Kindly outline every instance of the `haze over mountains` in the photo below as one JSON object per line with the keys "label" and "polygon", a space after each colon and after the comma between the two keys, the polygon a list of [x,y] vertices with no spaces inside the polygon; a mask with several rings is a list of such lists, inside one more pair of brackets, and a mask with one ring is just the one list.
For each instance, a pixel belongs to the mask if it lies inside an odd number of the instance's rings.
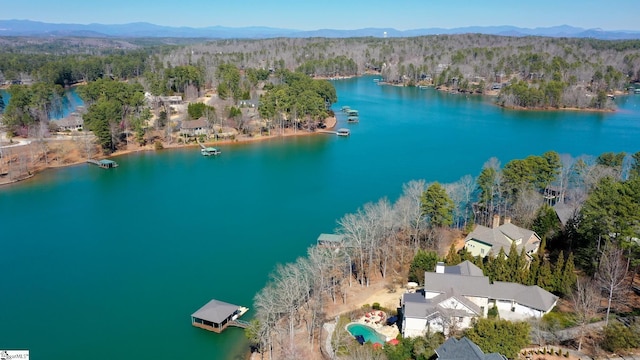
{"label": "haze over mountains", "polygon": [[631,39],[640,39],[640,31],[623,30],[607,31],[600,29],[586,29],[565,25],[532,29],[512,26],[474,26],[448,29],[440,28],[427,28],[401,31],[391,28],[367,28],[350,30],[322,29],[307,31],[291,29],[264,27],[229,27],[215,26],[198,28],[190,27],[178,27],[164,26],[143,22],[123,24],[60,24],[48,23],[26,20],[0,20],[0,36],[67,36],[90,37],[159,37],[224,39],[229,38],[251,38],[255,39],[281,37],[291,37],[295,38],[310,37],[342,38],[349,37],[407,37],[427,35],[448,34],[477,33],[510,36],[536,36],[559,37],[593,38],[610,40]]}

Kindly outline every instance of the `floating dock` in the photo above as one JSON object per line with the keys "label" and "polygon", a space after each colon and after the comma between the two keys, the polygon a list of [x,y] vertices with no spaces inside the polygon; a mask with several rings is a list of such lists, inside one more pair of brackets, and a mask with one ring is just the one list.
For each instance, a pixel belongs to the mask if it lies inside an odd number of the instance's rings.
{"label": "floating dock", "polygon": [[118,167],[118,164],[114,161],[106,159],[100,160],[90,159],[86,161],[88,163],[96,165],[104,169],[107,169],[114,168]]}
{"label": "floating dock", "polygon": [[249,326],[248,322],[238,319],[250,309],[240,306],[231,304],[214,299],[212,299],[206,304],[191,315],[192,326],[213,332],[220,333],[230,326],[245,328]]}

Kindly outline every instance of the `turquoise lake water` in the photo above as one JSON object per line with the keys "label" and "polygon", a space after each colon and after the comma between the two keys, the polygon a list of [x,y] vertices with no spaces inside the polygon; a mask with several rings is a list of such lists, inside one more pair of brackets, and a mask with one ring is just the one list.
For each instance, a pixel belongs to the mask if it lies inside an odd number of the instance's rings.
{"label": "turquoise lake water", "polygon": [[[50,118],[54,120],[62,118],[68,116],[72,112],[79,106],[83,106],[84,102],[83,101],[78,94],[75,87],[73,87],[66,90],[65,91],[61,99],[61,109],[59,112],[51,113]],[[4,89],[0,89],[0,95],[5,103],[7,106],[11,98],[10,94]]]}
{"label": "turquoise lake water", "polygon": [[270,140],[258,143],[220,146],[222,155],[203,158],[197,148],[141,153],[116,158],[120,167],[107,171],[86,164],[41,173],[34,179],[0,189],[0,252],[4,271],[0,272],[0,349],[29,349],[37,359],[177,359],[240,359],[246,350],[241,329],[231,328],[217,335],[190,326],[190,315],[212,298],[251,307],[254,294],[265,284],[275,265],[302,257],[320,233],[334,231],[338,218],[386,195],[392,202],[400,194],[402,184],[416,178],[450,183],[467,174],[477,176],[484,162],[494,155],[503,162],[551,150],[574,155],[640,151],[640,96],[619,97],[617,113],[541,112],[508,111],[494,106],[488,98],[451,95],[425,89],[379,86],[369,77],[355,79],[334,81],[340,101],[333,108],[349,105],[360,112],[360,123],[347,125],[341,113],[339,127],[350,127],[350,138],[322,135]]}

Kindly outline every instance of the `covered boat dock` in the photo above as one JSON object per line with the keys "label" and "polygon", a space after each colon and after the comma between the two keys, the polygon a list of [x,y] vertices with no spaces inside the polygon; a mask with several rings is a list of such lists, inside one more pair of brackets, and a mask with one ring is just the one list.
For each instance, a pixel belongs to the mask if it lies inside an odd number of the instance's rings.
{"label": "covered boat dock", "polygon": [[98,166],[104,169],[116,168],[119,165],[114,161],[106,159],[100,160],[88,159],[87,162]]}
{"label": "covered boat dock", "polygon": [[212,299],[190,316],[193,326],[218,333],[220,333],[229,326],[235,326],[243,328],[247,327],[248,323],[238,318],[248,311],[248,308],[231,304],[214,299]]}

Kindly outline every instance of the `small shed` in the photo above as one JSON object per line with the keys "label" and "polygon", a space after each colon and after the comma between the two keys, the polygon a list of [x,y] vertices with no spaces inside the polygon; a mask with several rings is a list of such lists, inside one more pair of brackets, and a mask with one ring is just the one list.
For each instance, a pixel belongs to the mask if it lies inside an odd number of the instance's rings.
{"label": "small shed", "polygon": [[222,332],[230,323],[238,318],[242,313],[242,309],[240,306],[231,304],[213,299],[203,306],[191,315],[192,325],[206,330],[218,333]]}

